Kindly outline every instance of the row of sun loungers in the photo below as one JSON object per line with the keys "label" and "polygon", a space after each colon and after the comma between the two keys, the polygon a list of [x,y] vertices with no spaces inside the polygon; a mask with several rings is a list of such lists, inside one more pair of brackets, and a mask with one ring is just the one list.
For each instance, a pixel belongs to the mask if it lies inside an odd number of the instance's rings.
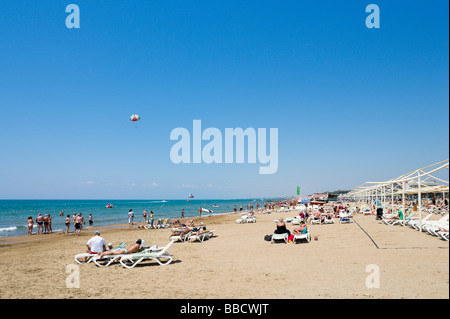
{"label": "row of sun loungers", "polygon": [[247,223],[254,223],[256,222],[256,218],[255,216],[251,216],[245,215],[240,218],[236,220],[236,223],[240,224]]}
{"label": "row of sun loungers", "polygon": [[153,227],[149,221],[149,223],[142,226],[145,229],[165,229],[170,227],[170,219],[169,218],[165,219],[159,219],[155,221],[154,220]]}
{"label": "row of sun loungers", "polygon": [[[160,265],[167,265],[171,263],[173,259],[171,255],[168,252],[168,250],[174,241],[170,241],[170,243],[164,247],[150,246],[152,247],[145,247],[142,251],[135,253],[129,254],[107,255],[101,257],[97,254],[79,254],[75,256],[75,261],[78,263],[90,263],[92,262],[99,267],[106,267],[118,261],[123,267],[128,268],[132,268],[146,260],[151,260],[155,261]],[[120,243],[122,244],[112,249],[114,250],[121,249],[125,248],[125,243]]]}
{"label": "row of sun loungers", "polygon": [[[275,233],[272,235],[271,244],[282,241],[280,242],[288,243],[288,233],[281,234],[277,234]],[[307,234],[294,234],[293,241],[294,243],[302,240],[306,240],[309,243],[311,239],[311,236],[309,230],[305,233]]]}
{"label": "row of sun loungers", "polygon": [[187,242],[185,241],[192,242],[196,242],[194,241],[202,242],[211,238],[212,237],[215,230],[209,230],[205,231],[190,231],[186,233],[183,233],[179,235],[174,235],[170,237],[170,240],[176,242]]}
{"label": "row of sun loungers", "polygon": [[449,230],[449,215],[448,213],[439,219],[437,220],[431,220],[431,216],[432,217],[437,214],[436,212],[428,211],[428,215],[421,220],[419,218],[414,216],[416,212],[411,212],[406,216],[405,221],[401,219],[388,219],[386,214],[382,220],[385,224],[390,226],[399,225],[403,225],[405,222],[405,225],[417,230],[421,231],[440,238],[444,240],[449,241],[449,237],[448,232],[440,230],[442,229]]}

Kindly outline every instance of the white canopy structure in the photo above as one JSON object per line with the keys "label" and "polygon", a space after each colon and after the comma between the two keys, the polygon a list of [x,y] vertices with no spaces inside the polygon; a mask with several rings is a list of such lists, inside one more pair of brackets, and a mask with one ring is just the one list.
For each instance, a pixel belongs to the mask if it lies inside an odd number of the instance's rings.
{"label": "white canopy structure", "polygon": [[[405,212],[405,198],[417,195],[418,210],[420,222],[422,220],[422,198],[423,194],[442,194],[442,198],[448,197],[449,189],[448,172],[442,179],[435,176],[443,170],[449,170],[449,159],[438,163],[421,168],[387,181],[383,182],[367,182],[355,188],[349,192],[340,196],[340,198],[353,200],[369,204],[382,203],[385,208],[388,201],[392,207],[394,204],[394,199],[402,199],[402,211]],[[405,225],[405,219],[402,224]],[[420,229],[422,228],[421,222]]]}

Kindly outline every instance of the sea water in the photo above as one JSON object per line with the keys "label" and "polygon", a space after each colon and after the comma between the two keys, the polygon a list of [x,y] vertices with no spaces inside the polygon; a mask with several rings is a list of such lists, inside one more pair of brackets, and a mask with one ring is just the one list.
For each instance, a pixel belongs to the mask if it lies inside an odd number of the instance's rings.
{"label": "sea water", "polygon": [[[199,209],[200,207],[212,210],[212,213],[202,212],[202,216],[217,214],[224,214],[232,212],[235,204],[238,211],[241,205],[245,211],[248,205],[253,205],[255,210],[257,202],[260,207],[264,205],[264,201],[259,199],[208,200],[192,199],[188,200],[0,200],[0,237],[5,237],[26,235],[28,230],[27,225],[28,216],[32,217],[34,221],[39,213],[43,216],[46,214],[50,214],[52,218],[52,226],[53,232],[64,231],[65,227],[64,222],[67,215],[72,218],[73,213],[82,213],[86,223],[85,227],[89,226],[88,217],[92,213],[93,225],[95,227],[128,223],[128,213],[131,208],[134,213],[134,223],[143,222],[143,211],[146,209],[149,216],[151,210],[154,214],[154,220],[167,218],[176,219],[181,218],[181,210],[184,209],[184,217],[191,217],[199,216]],[[112,204],[114,208],[106,208],[106,204]],[[34,234],[38,225],[34,222]],[[72,222],[69,230],[74,230]],[[59,216],[62,210],[64,216]]]}

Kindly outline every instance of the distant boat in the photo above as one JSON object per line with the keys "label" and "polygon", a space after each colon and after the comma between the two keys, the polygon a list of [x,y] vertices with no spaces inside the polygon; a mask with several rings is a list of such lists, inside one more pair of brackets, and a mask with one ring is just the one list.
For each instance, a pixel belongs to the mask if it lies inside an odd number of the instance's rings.
{"label": "distant boat", "polygon": [[164,200],[162,202],[164,203],[168,201]]}
{"label": "distant boat", "polygon": [[113,208],[113,205],[112,204],[108,204],[107,203],[106,208]]}

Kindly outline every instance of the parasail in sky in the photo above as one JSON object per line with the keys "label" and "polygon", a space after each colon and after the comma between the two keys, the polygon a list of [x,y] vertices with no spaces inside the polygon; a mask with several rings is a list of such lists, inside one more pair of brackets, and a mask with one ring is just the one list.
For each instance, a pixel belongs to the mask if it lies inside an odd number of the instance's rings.
{"label": "parasail in sky", "polygon": [[133,122],[140,121],[140,119],[139,115],[133,114],[132,116],[131,114],[130,121]]}

